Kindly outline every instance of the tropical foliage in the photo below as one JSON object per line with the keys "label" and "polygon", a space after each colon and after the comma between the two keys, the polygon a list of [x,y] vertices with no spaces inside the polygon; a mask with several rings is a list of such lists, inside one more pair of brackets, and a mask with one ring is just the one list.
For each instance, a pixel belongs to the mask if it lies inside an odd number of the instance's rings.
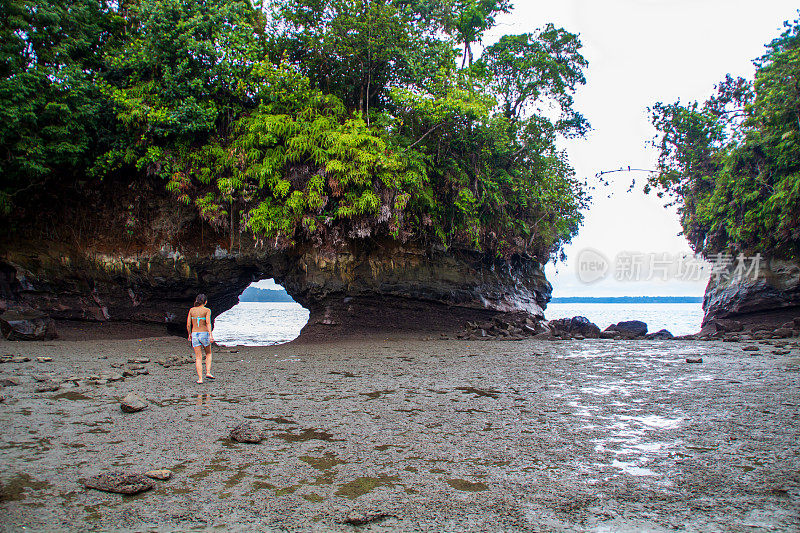
{"label": "tropical foliage", "polygon": [[573,107],[572,95],[585,80],[578,36],[548,24],[533,34],[504,36],[476,58],[475,47],[500,14],[511,12],[508,0],[279,0],[255,6],[247,0],[139,0],[131,3],[96,0],[3,0],[0,4],[0,110],[2,114],[0,210],[13,219],[32,190],[65,187],[86,187],[111,179],[124,183],[160,182],[180,205],[193,207],[204,222],[235,239],[248,238],[280,248],[302,243],[333,246],[349,240],[382,237],[437,246],[465,246],[501,254],[528,253],[545,261],[577,232],[588,197],[556,143],[558,138],[584,135],[589,124]]}
{"label": "tropical foliage", "polygon": [[774,257],[800,258],[800,21],[785,24],[786,31],[767,45],[767,52],[755,61],[756,71],[753,81],[729,76],[716,87],[716,93],[703,104],[695,102],[686,105],[657,103],[651,110],[653,123],[660,133],[657,144],[660,148],[659,171],[648,184],[662,194],[671,195],[678,205],[685,234],[696,251],[708,254],[724,252],[750,254],[760,252]]}

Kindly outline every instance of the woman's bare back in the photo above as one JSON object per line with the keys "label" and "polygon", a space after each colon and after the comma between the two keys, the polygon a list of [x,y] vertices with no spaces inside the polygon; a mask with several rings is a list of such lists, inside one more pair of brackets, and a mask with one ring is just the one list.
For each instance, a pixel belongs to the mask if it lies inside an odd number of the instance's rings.
{"label": "woman's bare back", "polygon": [[191,322],[191,332],[211,332],[210,326],[211,314],[210,309],[204,306],[198,306],[196,307],[192,307],[189,311],[189,318]]}

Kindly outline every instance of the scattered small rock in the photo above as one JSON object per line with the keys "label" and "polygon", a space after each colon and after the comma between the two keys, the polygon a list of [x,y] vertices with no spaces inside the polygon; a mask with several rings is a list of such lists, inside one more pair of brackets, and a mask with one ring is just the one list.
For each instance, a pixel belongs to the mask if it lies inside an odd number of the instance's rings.
{"label": "scattered small rock", "polygon": [[384,512],[371,512],[351,511],[346,516],[342,522],[354,526],[360,526],[379,521],[388,518],[394,517],[395,516]]}
{"label": "scattered small rock", "polygon": [[20,382],[17,378],[10,377],[6,377],[4,378],[0,378],[0,386],[7,387],[13,386],[17,386],[21,383]]}
{"label": "scattered small rock", "polygon": [[754,345],[749,345],[742,347],[742,351],[759,351],[759,347]]}
{"label": "scattered small rock", "polygon": [[150,478],[160,480],[166,480],[170,478],[172,474],[172,471],[168,469],[156,469],[158,470],[153,470],[145,472],[144,475]]}
{"label": "scattered small rock", "polygon": [[123,412],[131,413],[140,411],[146,408],[147,404],[141,397],[134,393],[128,393],[121,401],[120,407]]}
{"label": "scattered small rock", "polygon": [[173,366],[178,366],[193,361],[190,359],[184,358],[177,356],[168,356],[161,360],[155,362],[165,368]]}
{"label": "scattered small rock", "polygon": [[49,383],[44,383],[36,387],[34,390],[37,393],[55,392],[55,391],[59,390],[60,386],[58,383],[52,382],[47,382]]}
{"label": "scattered small rock", "polygon": [[230,438],[235,441],[246,443],[258,443],[262,441],[263,437],[262,433],[249,422],[245,422],[235,427],[230,433]]}
{"label": "scattered small rock", "polygon": [[794,330],[789,328],[779,328],[774,330],[774,336],[778,338],[789,338],[793,336],[794,334]]}
{"label": "scattered small rock", "polygon": [[132,359],[128,359],[128,363],[139,364],[145,364],[150,363],[151,360],[148,358],[130,358]]}
{"label": "scattered small rock", "polygon": [[101,491],[125,494],[135,494],[149,490],[153,488],[153,483],[145,476],[141,474],[118,472],[110,472],[93,476],[82,483],[88,488]]}
{"label": "scattered small rock", "polygon": [[695,358],[689,357],[685,359],[686,363],[702,363],[703,361],[704,360],[700,357]]}
{"label": "scattered small rock", "polygon": [[37,361],[41,363],[49,362],[53,361],[52,357],[36,357]]}

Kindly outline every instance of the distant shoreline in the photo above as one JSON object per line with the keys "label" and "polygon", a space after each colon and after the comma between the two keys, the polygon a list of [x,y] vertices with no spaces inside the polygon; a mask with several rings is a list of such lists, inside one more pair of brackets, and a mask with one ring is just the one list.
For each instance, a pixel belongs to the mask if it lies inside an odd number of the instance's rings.
{"label": "distant shoreline", "polygon": [[703,303],[703,296],[625,296],[623,297],[553,297],[549,303],[609,303],[614,304],[637,303]]}
{"label": "distant shoreline", "polygon": [[247,287],[239,297],[239,302],[295,302],[285,290],[281,289],[262,289],[254,287]]}

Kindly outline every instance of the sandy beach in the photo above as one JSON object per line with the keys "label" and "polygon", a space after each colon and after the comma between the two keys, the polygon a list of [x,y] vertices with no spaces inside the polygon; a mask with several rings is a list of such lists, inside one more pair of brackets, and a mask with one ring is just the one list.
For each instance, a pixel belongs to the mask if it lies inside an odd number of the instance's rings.
{"label": "sandy beach", "polygon": [[[663,531],[788,531],[800,528],[800,349],[796,340],[741,343],[609,340],[485,342],[403,339],[263,347],[215,348],[215,381],[198,386],[186,341],[175,337],[23,343],[0,342],[0,353],[19,357],[0,366],[3,400],[0,404],[1,465],[0,531],[112,531],[232,530],[237,531]],[[148,492],[127,496],[86,489],[80,481],[108,470],[140,471],[169,468],[174,475]],[[230,429],[247,420],[264,432],[264,440],[256,445],[230,441]],[[137,413],[122,413],[119,399],[131,391],[144,397],[149,407]],[[58,391],[34,392],[49,380],[59,384]],[[174,355],[185,361],[172,367],[159,365]],[[702,363],[686,363],[686,358],[702,357]]]}

